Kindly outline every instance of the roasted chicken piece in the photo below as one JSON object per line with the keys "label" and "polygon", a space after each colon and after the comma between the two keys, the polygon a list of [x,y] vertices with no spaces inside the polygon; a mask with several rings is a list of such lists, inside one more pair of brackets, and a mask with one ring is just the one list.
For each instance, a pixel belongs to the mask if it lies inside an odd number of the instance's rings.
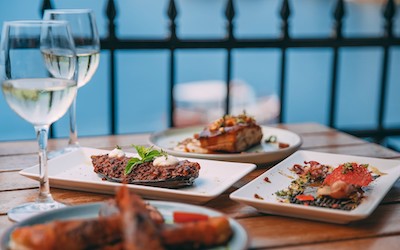
{"label": "roasted chicken piece", "polygon": [[208,126],[196,137],[200,142],[202,148],[213,151],[217,151],[233,153],[242,152],[255,145],[259,144],[263,136],[262,130],[260,126],[256,124],[255,119],[245,114],[242,114],[237,116],[225,115],[224,117],[217,120]]}

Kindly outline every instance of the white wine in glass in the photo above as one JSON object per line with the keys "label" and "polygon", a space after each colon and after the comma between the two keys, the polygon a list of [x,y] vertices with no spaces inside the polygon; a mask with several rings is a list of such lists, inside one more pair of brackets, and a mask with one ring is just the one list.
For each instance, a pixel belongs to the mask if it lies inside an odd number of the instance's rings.
{"label": "white wine in glass", "polygon": [[[4,22],[0,44],[0,54],[0,76],[1,88],[6,101],[12,110],[24,119],[33,125],[37,136],[39,147],[39,194],[36,201],[20,205],[9,210],[8,215],[11,220],[19,221],[41,212],[65,206],[55,201],[50,192],[49,182],[47,172],[47,143],[49,126],[64,115],[74,100],[77,89],[77,58],[74,44],[68,23],[64,21],[12,21],[14,22]],[[61,58],[59,66],[61,73],[55,75],[51,66],[49,68],[49,61],[46,55],[46,51],[53,51],[55,57]]]}
{"label": "white wine in glass", "polygon": [[[95,17],[93,11],[89,9],[47,9],[44,13],[43,20],[67,20],[70,25],[75,44],[78,63],[78,75],[77,82],[79,88],[85,85],[89,82],[96,71],[99,63],[100,55],[100,42]],[[79,148],[76,117],[76,98],[75,98],[69,110],[70,124],[70,129],[68,146],[60,151],[51,153],[51,157]],[[65,58],[53,55],[53,51],[46,51],[49,63],[52,66],[54,74],[64,74],[58,65],[63,64]]]}

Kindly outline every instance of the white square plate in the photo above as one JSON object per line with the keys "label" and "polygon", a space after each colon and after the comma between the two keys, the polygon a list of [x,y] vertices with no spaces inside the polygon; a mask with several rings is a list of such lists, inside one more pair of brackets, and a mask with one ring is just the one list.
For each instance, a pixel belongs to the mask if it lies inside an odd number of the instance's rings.
{"label": "white square plate", "polygon": [[[256,165],[247,163],[239,163],[194,159],[187,159],[199,163],[201,167],[198,177],[192,186],[179,189],[171,189],[130,184],[127,186],[137,194],[146,198],[188,202],[195,204],[199,204],[204,203],[214,198],[222,193],[237,181],[256,168]],[[116,188],[123,185],[119,183],[104,181],[94,172],[90,156],[109,153],[111,151],[91,148],[80,148],[80,149],[52,159],[48,161],[48,173],[51,187],[101,193],[115,193]],[[21,175],[37,180],[39,171],[37,165],[20,171]],[[138,156],[135,154],[127,153],[127,156]]]}
{"label": "white square plate", "polygon": [[[254,207],[260,211],[265,213],[296,217],[329,222],[343,224],[368,217],[378,205],[392,186],[400,176],[400,161],[383,159],[333,154],[305,151],[298,151],[293,154],[246,185],[230,194],[230,198],[234,200]],[[336,209],[301,205],[279,202],[274,192],[287,188],[293,179],[297,178],[296,174],[289,170],[294,164],[303,164],[304,161],[311,161],[311,160],[319,162],[319,163],[336,167],[340,164],[348,162],[356,162],[360,164],[368,164],[375,167],[386,174],[379,177],[370,184],[370,188],[365,193],[365,197],[359,206],[353,210],[349,211],[344,211]],[[270,182],[265,181],[266,176]]]}

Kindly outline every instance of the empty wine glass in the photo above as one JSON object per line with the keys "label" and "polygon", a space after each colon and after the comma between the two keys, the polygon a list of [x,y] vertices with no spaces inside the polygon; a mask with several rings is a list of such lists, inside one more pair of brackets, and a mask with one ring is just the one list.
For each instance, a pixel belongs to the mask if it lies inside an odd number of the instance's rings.
{"label": "empty wine glass", "polygon": [[76,77],[76,54],[73,39],[67,22],[63,21],[13,21],[4,23],[0,44],[0,80],[3,94],[8,105],[20,116],[33,125],[37,136],[39,147],[39,194],[35,202],[28,203],[15,207],[8,211],[8,215],[11,220],[18,221],[43,211],[65,206],[53,200],[49,186],[47,164],[47,143],[49,126],[65,114],[75,97],[77,88]]}
{"label": "empty wine glass", "polygon": [[[69,22],[75,44],[78,61],[78,89],[89,82],[98,67],[100,56],[100,44],[98,32],[94,14],[91,9],[47,9],[44,13],[43,20],[64,20]],[[70,129],[68,146],[62,150],[51,154],[50,158],[63,153],[79,148],[76,117],[76,98],[75,98],[69,110],[70,124]]]}

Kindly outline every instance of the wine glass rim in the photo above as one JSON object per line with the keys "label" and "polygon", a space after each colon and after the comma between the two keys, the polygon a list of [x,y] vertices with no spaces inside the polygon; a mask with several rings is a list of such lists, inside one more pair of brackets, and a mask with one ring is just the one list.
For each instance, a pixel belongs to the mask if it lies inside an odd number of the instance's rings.
{"label": "wine glass rim", "polygon": [[10,25],[17,26],[27,26],[44,25],[42,24],[51,25],[61,25],[63,26],[68,25],[68,22],[64,20],[16,20],[14,21],[5,21],[4,24],[10,26]]}
{"label": "wine glass rim", "polygon": [[93,12],[92,9],[46,9],[45,12],[59,14],[74,14],[87,13],[91,13]]}

